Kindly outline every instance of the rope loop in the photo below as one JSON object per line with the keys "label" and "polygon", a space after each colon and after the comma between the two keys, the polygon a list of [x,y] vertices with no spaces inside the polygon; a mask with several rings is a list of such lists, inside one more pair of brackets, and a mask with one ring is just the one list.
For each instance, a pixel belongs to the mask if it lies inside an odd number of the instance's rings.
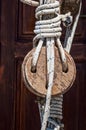
{"label": "rope loop", "polygon": [[[32,71],[33,73],[35,69],[36,71],[36,66],[40,51],[41,51],[42,46],[44,42],[44,39],[49,38],[54,38],[55,42],[56,40],[56,46],[57,44],[61,57],[62,65],[62,69],[65,73],[66,71],[67,73],[68,67],[66,59],[64,50],[61,43],[60,38],[62,33],[61,22],[63,22],[63,25],[66,26],[70,26],[72,22],[72,17],[70,12],[67,13],[63,15],[64,14],[60,14],[60,5],[59,1],[55,1],[54,3],[51,3],[40,5],[36,8],[35,15],[35,17],[39,20],[35,22],[35,27],[34,32],[36,35],[33,40],[33,47],[35,47],[37,48],[36,49],[36,50],[33,56],[32,65]],[[54,17],[48,17],[52,15]],[[38,46],[37,47],[36,47],[37,43],[38,43]],[[40,19],[41,17],[41,21]]]}
{"label": "rope loop", "polygon": [[[35,27],[34,32],[36,35],[33,40],[33,47],[36,47],[36,49],[33,55],[32,62],[32,68],[31,70],[36,72],[36,67],[39,55],[44,42],[45,41],[46,41],[47,53],[47,69],[48,85],[46,99],[46,103],[42,109],[42,114],[43,118],[41,118],[42,123],[41,130],[45,130],[48,124],[47,123],[47,122],[51,124],[51,126],[54,125],[54,130],[62,130],[64,126],[60,122],[62,119],[62,107],[63,95],[62,95],[55,99],[56,98],[51,99],[51,95],[53,83],[54,75],[54,43],[56,40],[56,44],[58,48],[62,63],[62,68],[64,72],[66,72],[68,68],[64,50],[65,50],[69,53],[71,48],[72,42],[74,37],[75,31],[80,14],[82,3],[80,0],[80,4],[79,11],[74,22],[74,24],[72,30],[70,30],[70,26],[72,23],[73,17],[72,17],[70,12],[67,13],[63,15],[64,14],[60,14],[60,6],[61,0],[52,0],[54,1],[48,0],[40,1],[40,5],[39,6],[39,2],[32,0],[20,0],[24,3],[32,6],[36,6],[37,8],[36,7],[35,17],[39,20],[35,23]],[[62,33],[61,22],[62,22],[65,27],[68,27],[66,33],[66,35],[64,43],[64,49],[62,45],[60,39]],[[57,117],[57,120],[53,120],[51,119],[56,119]],[[52,103],[53,105],[53,106],[51,105]],[[40,104],[39,107],[40,109]],[[37,47],[36,45],[37,43]],[[43,115],[44,113],[44,117]],[[48,130],[48,128],[46,129]]]}
{"label": "rope loop", "polygon": [[[33,55],[32,64],[32,71],[36,70],[37,63],[40,52],[43,45],[44,41],[46,41],[47,53],[47,85],[48,89],[47,90],[46,101],[44,113],[41,129],[41,130],[45,130],[47,125],[48,118],[50,113],[50,104],[52,88],[53,84],[54,74],[54,58],[55,60],[54,53],[54,44],[56,40],[56,44],[59,50],[62,63],[62,70],[65,72],[67,72],[68,68],[68,66],[64,50],[62,45],[60,39],[62,33],[61,22],[62,22],[67,26],[71,23],[70,19],[71,17],[71,13],[69,12],[63,15],[64,14],[60,14],[60,5],[59,1],[55,1],[54,3],[49,3],[41,5],[40,5],[36,8],[35,15],[35,17],[39,20],[35,22],[35,27],[34,32],[36,35],[33,40],[33,47],[36,47],[36,49]],[[58,118],[63,118],[61,113],[63,112],[59,111],[60,115],[59,114]],[[37,42],[39,44],[36,46]],[[59,127],[60,129],[60,126],[56,126]]]}
{"label": "rope loop", "polygon": [[19,0],[25,4],[32,6],[33,6],[37,7],[39,4],[39,2],[31,0]]}
{"label": "rope loop", "polygon": [[[39,19],[35,24],[35,28],[34,32],[36,35],[33,40],[33,45],[36,46],[36,43],[40,40],[38,39],[48,38],[46,37],[50,38],[48,37],[60,38],[61,34],[62,34],[61,21],[63,21],[64,26],[68,26],[71,25],[72,21],[72,17],[70,12],[66,13],[68,14],[62,15],[59,14],[60,10],[60,6],[59,1],[55,1],[57,2],[50,4],[52,3],[48,4],[40,5],[36,8],[36,13],[35,17],[38,19]],[[50,15],[53,14],[54,16],[54,18],[51,18],[47,20],[48,19],[44,20],[40,20],[40,16],[41,17],[48,15]]]}

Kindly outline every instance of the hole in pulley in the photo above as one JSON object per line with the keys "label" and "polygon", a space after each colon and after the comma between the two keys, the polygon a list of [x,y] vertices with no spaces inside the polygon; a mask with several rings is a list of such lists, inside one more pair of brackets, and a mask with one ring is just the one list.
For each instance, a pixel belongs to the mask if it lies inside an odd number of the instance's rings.
{"label": "hole in pulley", "polygon": [[62,66],[62,71],[65,73],[69,72],[68,71],[68,63],[63,63]]}
{"label": "hole in pulley", "polygon": [[36,73],[36,66],[31,66],[31,71],[32,73]]}

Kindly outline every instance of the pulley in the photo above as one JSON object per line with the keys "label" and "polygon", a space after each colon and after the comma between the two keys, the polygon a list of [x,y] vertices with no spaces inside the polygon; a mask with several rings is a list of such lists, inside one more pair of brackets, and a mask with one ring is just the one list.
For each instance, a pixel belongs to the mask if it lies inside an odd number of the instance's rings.
{"label": "pulley", "polygon": [[[50,130],[52,126],[52,129],[57,130],[63,129],[64,125],[60,123],[63,117],[62,114],[62,108],[63,94],[69,90],[74,82],[76,75],[76,69],[74,61],[70,54],[69,54],[74,36],[78,20],[80,15],[81,7],[81,2],[78,1],[80,0],[64,0],[66,1],[58,0],[40,0],[40,2],[35,1],[31,0],[20,0],[27,4],[34,6],[38,6],[36,9],[35,16],[38,20],[35,23],[35,28],[34,32],[36,35],[33,40],[33,45],[34,49],[31,50],[25,57],[22,66],[22,72],[24,81],[28,89],[29,90],[33,93],[40,97],[46,97],[46,103],[43,104],[39,103],[39,109],[44,108],[44,110],[40,111],[41,120],[42,124],[41,126],[41,130],[48,130],[48,125]],[[65,27],[67,27],[65,39],[63,46],[61,43],[60,37],[62,33],[61,22],[62,22]],[[74,17],[71,16],[73,15]]]}
{"label": "pulley", "polygon": [[[31,71],[31,67],[32,57],[34,53],[35,49],[35,48],[30,51],[26,56],[23,62],[22,67],[23,76],[25,83],[25,84],[29,90],[38,96],[45,97],[47,92],[47,78],[46,74],[47,76],[46,59],[46,49],[47,48],[43,47],[42,48],[38,61],[36,68],[36,71],[34,72]],[[68,70],[65,72],[63,71],[62,66],[62,62],[60,58],[59,52],[57,47],[54,48],[55,52],[55,66],[54,81],[52,89],[52,96],[54,96],[65,93],[66,92],[67,92],[72,85],[75,79],[76,73],[76,69],[74,61],[70,54],[68,54],[65,50],[66,58],[67,56]]]}

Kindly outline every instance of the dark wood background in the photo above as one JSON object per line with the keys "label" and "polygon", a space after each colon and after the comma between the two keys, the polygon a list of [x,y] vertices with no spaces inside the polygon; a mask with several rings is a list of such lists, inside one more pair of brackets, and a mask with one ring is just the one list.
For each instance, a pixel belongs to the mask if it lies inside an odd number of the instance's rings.
{"label": "dark wood background", "polygon": [[[0,34],[0,88],[0,130],[40,130],[40,125],[39,114],[37,105],[38,104],[34,102],[35,96],[27,90],[23,83],[21,75],[21,65],[24,57],[27,53],[27,52],[31,50],[32,46],[32,39],[34,35],[33,32],[35,19],[34,16],[34,12],[35,8],[25,5],[24,5],[17,0],[1,0],[0,3]],[[64,96],[63,111],[64,119],[63,119],[65,126],[65,130],[86,130],[86,0],[83,0],[82,12],[80,18],[77,29],[76,33],[71,52],[72,57],[73,56],[76,63],[77,69],[77,75],[75,83],[71,89]]]}

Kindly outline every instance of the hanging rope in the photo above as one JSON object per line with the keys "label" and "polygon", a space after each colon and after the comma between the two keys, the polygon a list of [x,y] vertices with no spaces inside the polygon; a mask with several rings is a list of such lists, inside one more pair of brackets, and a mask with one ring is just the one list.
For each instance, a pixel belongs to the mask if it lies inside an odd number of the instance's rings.
{"label": "hanging rope", "polygon": [[[62,114],[62,109],[63,95],[61,95],[57,97],[51,99],[51,105],[52,103],[50,111],[50,116],[49,117],[53,118],[54,121],[57,120],[57,122],[61,122],[59,124],[60,128],[62,128],[62,130],[63,130],[64,125],[62,124],[61,123],[62,117],[63,119]],[[80,0],[80,3],[79,12],[78,12],[76,17],[74,21],[74,23],[72,29],[72,31],[69,25],[67,28],[65,39],[64,45],[65,49],[69,54],[71,49],[71,48],[74,36],[77,25],[79,18],[81,10],[82,3]],[[49,127],[50,128],[52,128],[51,124]]]}
{"label": "hanging rope", "polygon": [[[44,5],[42,0],[41,2],[40,0],[40,6],[39,3],[34,1],[28,0],[24,0],[23,2],[30,5],[34,6],[38,6],[36,10],[36,14],[35,16],[38,20],[35,24],[35,28],[34,32],[36,35],[33,40],[33,47],[36,47],[35,53],[33,54],[32,65],[32,72],[36,72],[36,68],[40,52],[44,42],[46,41],[47,55],[47,89],[46,102],[44,108],[45,108],[44,113],[41,130],[45,130],[47,126],[47,121],[53,125],[54,130],[59,130],[61,127],[60,121],[62,118],[62,103],[63,97],[62,95],[57,98],[53,98],[53,100],[51,100],[51,95],[53,83],[54,73],[54,58],[55,60],[54,53],[54,48],[55,40],[58,47],[62,63],[62,69],[65,73],[67,71],[68,67],[65,54],[60,39],[62,29],[61,28],[61,20],[66,27],[68,24],[67,35],[69,31],[70,30],[69,25],[71,24],[72,20],[71,14],[70,12],[64,15],[60,14],[60,2],[55,0],[51,1],[51,0],[44,1]],[[65,51],[66,49],[69,53],[70,51],[70,50],[76,27],[80,13],[81,7],[81,3],[79,13],[76,18],[76,22],[75,23],[71,34],[69,38],[68,35],[65,36],[67,36],[65,39]],[[53,120],[50,118],[47,117],[57,118],[58,122],[58,123]],[[50,101],[52,105],[50,107]],[[57,102],[57,104],[55,103]],[[56,102],[55,101],[56,99]]]}
{"label": "hanging rope", "polygon": [[[60,53],[62,64],[63,71],[67,71],[68,68],[65,55],[64,50],[61,44],[60,40],[61,32],[62,30],[60,26],[61,22],[62,21],[66,21],[68,17],[71,18],[70,13],[70,12],[64,15],[59,14],[60,10],[60,5],[59,1],[54,1],[51,5],[50,1],[47,1],[47,3],[43,5],[38,6],[36,10],[36,15],[35,15],[37,19],[39,19],[35,24],[35,29],[34,31],[37,35],[34,37],[33,42],[33,46],[35,47],[38,42],[38,44],[36,48],[35,52],[33,56],[32,63],[32,72],[34,72],[36,71],[36,67],[39,55],[44,42],[46,39],[47,55],[47,86],[48,84],[47,89],[46,101],[44,115],[41,130],[45,130],[47,125],[48,118],[50,113],[50,104],[52,88],[53,84],[54,72],[54,49],[55,37],[56,39],[56,43],[58,47]],[[39,20],[41,19],[40,18],[40,17],[44,17],[44,15],[46,19]],[[52,18],[52,15],[50,14],[53,14],[55,18]],[[49,15],[50,15],[51,15],[50,18]],[[48,19],[47,18],[48,15]]]}
{"label": "hanging rope", "polygon": [[[47,112],[48,110],[47,109],[50,109],[50,116],[48,117],[58,118],[56,119],[62,120],[62,102],[63,96],[62,95],[56,98],[56,102],[55,102],[55,98],[53,99],[51,105],[52,103],[52,106],[48,108],[49,107],[45,107],[45,111],[46,110],[45,113],[49,113]],[[71,37],[72,35],[70,45],[69,44],[68,40],[66,44],[66,51],[69,52],[70,52],[70,50],[72,42],[76,27],[75,25],[77,25],[78,20],[80,13],[81,8],[81,4],[80,3],[80,8],[79,13],[76,18],[76,20],[74,24],[73,29],[71,32],[71,36],[70,34]],[[46,118],[47,120],[48,116],[47,114],[47,118],[44,113],[44,117],[45,117],[43,121],[44,121],[44,124],[42,122],[43,126],[42,129],[45,129],[45,127],[43,127],[47,124],[45,122],[47,122]],[[50,28],[52,27],[51,24],[49,26],[45,24],[46,25],[40,25],[42,26],[38,28],[37,26],[37,30],[38,29],[46,27],[45,28],[51,27]],[[57,40],[59,51],[61,46],[62,48],[60,40],[57,39]],[[42,34],[42,37],[41,36],[40,34],[40,38],[42,38],[43,38],[47,37],[46,33],[44,37]],[[50,105],[48,103],[47,105],[47,100],[50,98],[46,98],[46,106]],[[56,24],[59,24],[57,26],[61,24],[57,22]],[[60,54],[65,54],[62,52],[60,52]],[[55,29],[56,29],[55,23],[54,25]],[[67,38],[68,38],[67,34],[66,37]],[[39,51],[38,56],[40,52],[40,51]],[[69,25],[68,28],[70,28]],[[56,35],[52,36],[55,37],[55,36]],[[69,47],[67,47],[68,45],[69,45]],[[58,31],[60,30],[59,28]],[[60,99],[59,101],[57,100]],[[54,103],[56,103],[57,101],[57,104]],[[41,30],[40,32],[42,32]],[[45,30],[44,32],[46,32]],[[40,49],[41,50],[41,46]],[[35,57],[34,59],[36,59]],[[36,65],[35,63],[34,65]],[[71,17],[70,18],[71,20]],[[54,31],[55,33],[55,30]],[[48,93],[47,94],[48,96]],[[61,128],[61,125],[60,126]]]}
{"label": "hanging rope", "polygon": [[[63,21],[67,19],[66,18],[70,16],[70,12],[64,15],[59,15],[59,3],[57,0],[54,4],[53,2],[51,6],[51,4],[46,4],[39,6],[36,10],[36,18],[40,18],[40,14],[42,17],[42,15],[46,15],[54,13],[55,15],[56,13],[56,17],[49,20],[41,20],[36,22],[35,25],[36,25],[35,28],[34,32],[37,34],[35,38],[34,36],[33,42],[33,46],[35,47],[37,42],[39,42],[37,48],[36,46],[36,50],[33,56],[32,65],[32,70],[33,72],[36,68],[36,66],[38,59],[43,43],[45,39],[45,38],[50,38],[48,37],[55,38],[56,36],[57,41],[57,45],[59,49],[61,57],[63,69],[65,72],[65,68],[67,68],[67,66],[65,54],[62,46],[60,40],[61,32],[62,30],[60,26],[61,22],[62,19]],[[46,40],[49,41],[48,39]],[[55,9],[52,9],[53,8]],[[52,41],[53,43],[53,40]]]}
{"label": "hanging rope", "polygon": [[79,10],[74,21],[74,23],[71,31],[70,27],[67,28],[66,33],[64,45],[64,49],[69,53],[70,53],[71,48],[74,37],[74,36],[76,29],[79,19],[82,5],[82,1],[80,0],[80,3]]}

